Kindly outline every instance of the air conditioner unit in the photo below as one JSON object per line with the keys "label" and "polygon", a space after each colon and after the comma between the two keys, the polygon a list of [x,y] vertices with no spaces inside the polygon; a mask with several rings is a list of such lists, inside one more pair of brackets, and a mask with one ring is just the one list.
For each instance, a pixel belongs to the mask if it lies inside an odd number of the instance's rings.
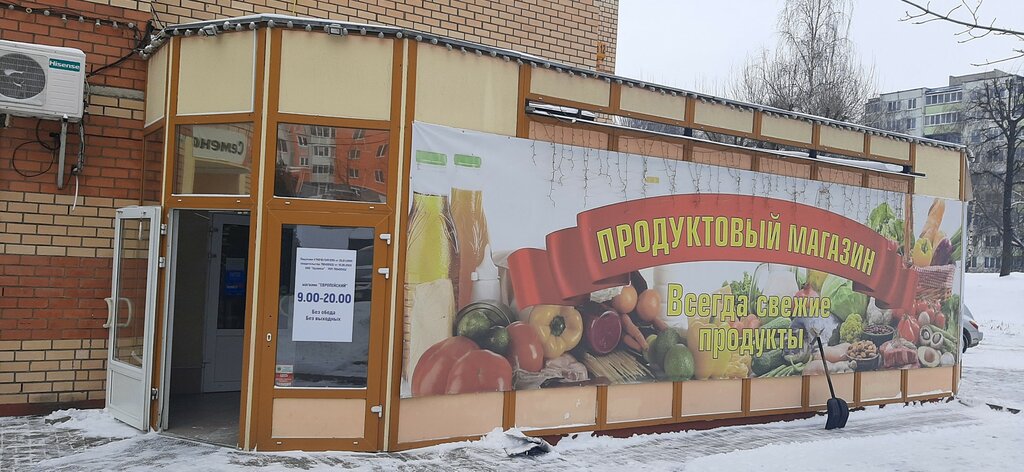
{"label": "air conditioner unit", "polygon": [[85,80],[85,53],[78,49],[48,46],[0,40],[0,114],[55,119],[61,119],[66,115],[70,121],[79,121],[83,115],[83,91]]}

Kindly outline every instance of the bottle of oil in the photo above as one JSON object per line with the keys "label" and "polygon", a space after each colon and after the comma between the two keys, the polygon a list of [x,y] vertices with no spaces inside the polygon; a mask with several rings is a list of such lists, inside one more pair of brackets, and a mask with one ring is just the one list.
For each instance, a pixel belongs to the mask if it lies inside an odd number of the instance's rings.
{"label": "bottle of oil", "polygon": [[480,174],[482,159],[476,156],[457,154],[454,156],[455,172],[455,186],[451,190],[451,207],[458,244],[459,258],[459,271],[456,288],[457,297],[456,308],[460,309],[472,301],[472,273],[489,255],[485,251],[489,243],[488,229],[483,207],[482,178]]}
{"label": "bottle of oil", "polygon": [[419,359],[428,348],[438,342],[452,336],[459,268],[458,247],[453,220],[449,205],[450,182],[446,154],[416,150],[412,182],[412,203],[410,211],[406,267],[404,324],[406,334],[403,347],[406,369],[404,373],[406,379],[410,379]]}

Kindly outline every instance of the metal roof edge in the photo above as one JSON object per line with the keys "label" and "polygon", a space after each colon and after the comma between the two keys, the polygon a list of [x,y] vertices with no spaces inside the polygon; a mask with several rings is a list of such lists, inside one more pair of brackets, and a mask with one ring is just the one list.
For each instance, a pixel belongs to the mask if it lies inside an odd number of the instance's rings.
{"label": "metal roof edge", "polygon": [[257,29],[262,26],[326,32],[342,36],[351,34],[393,36],[400,39],[407,38],[481,54],[486,53],[494,57],[503,56],[508,60],[513,59],[533,65],[604,80],[667,93],[681,94],[690,97],[734,107],[752,110],[858,132],[963,152],[966,146],[932,139],[887,131],[859,124],[847,122],[735,100],[653,83],[565,64],[522,52],[465,41],[405,28],[314,18],[274,14],[256,14],[243,16],[171,25],[159,31],[154,37],[153,43],[144,50],[144,58],[158,49],[172,36],[196,34],[202,36],[202,29],[212,27],[214,31],[221,29],[225,32]]}

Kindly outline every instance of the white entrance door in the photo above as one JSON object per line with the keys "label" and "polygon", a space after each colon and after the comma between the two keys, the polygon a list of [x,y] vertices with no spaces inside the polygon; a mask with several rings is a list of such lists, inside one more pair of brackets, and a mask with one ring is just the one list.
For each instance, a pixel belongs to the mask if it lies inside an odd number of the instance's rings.
{"label": "white entrance door", "polygon": [[246,285],[248,260],[249,216],[229,213],[214,213],[211,222],[209,249],[210,253],[205,314],[203,366],[203,392],[240,391],[243,351],[243,341],[246,299]]}
{"label": "white entrance door", "polygon": [[109,329],[106,396],[106,406],[114,417],[138,429],[145,430],[149,428],[149,415],[153,341],[160,232],[159,227],[160,207],[129,207],[116,210],[111,298],[107,299],[108,321],[104,326]]}

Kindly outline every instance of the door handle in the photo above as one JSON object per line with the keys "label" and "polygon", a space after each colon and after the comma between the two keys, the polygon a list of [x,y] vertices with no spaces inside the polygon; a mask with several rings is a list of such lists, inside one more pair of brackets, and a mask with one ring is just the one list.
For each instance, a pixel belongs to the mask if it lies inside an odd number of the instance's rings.
{"label": "door handle", "polygon": [[[113,300],[112,298],[108,297],[103,299],[106,302],[108,310],[108,317],[107,322],[102,325],[103,328],[109,328],[115,325]],[[120,297],[117,300],[126,302],[128,309],[128,316],[125,323],[117,323],[116,325],[119,329],[130,325],[133,317],[133,304],[130,298]]]}
{"label": "door handle", "polygon": [[389,279],[390,272],[390,268],[377,268],[377,273],[384,276],[386,278],[384,279]]}

